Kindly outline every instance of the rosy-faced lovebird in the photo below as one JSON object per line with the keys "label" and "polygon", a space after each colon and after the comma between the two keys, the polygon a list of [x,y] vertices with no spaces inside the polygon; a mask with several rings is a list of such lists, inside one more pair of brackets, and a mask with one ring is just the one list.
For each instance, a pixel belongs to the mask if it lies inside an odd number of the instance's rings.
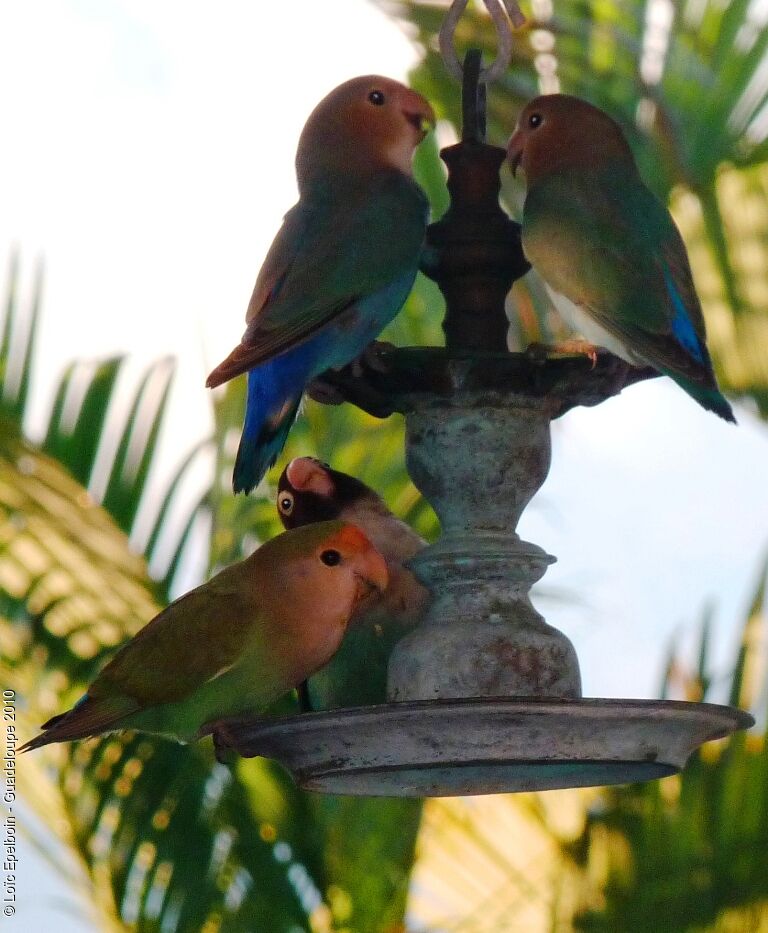
{"label": "rosy-faced lovebird", "polygon": [[76,705],[69,711],[44,723],[42,734],[26,744],[22,750],[129,728],[159,734],[187,743],[215,730],[219,720],[260,710],[302,682],[330,659],[340,644],[354,609],[374,591],[383,590],[388,583],[386,562],[363,533],[353,525],[334,520],[284,533],[264,544],[245,560],[230,566],[168,606],[132,638],[103,669]]}
{"label": "rosy-faced lovebird", "polygon": [[411,174],[412,153],[436,118],[426,99],[396,81],[378,76],[364,76],[345,82],[324,98],[311,114],[301,134],[295,161],[300,201],[288,212],[260,270],[246,316],[247,327],[240,344],[208,377],[207,386],[217,386],[242,373],[248,372],[246,416],[232,481],[235,492],[252,490],[279,455],[297,412],[305,385],[325,370],[344,366],[361,354],[405,303],[417,272],[428,216],[427,200]]}
{"label": "rosy-faced lovebird", "polygon": [[704,319],[692,276],[685,245],[668,209],[644,185],[627,142],[619,126],[603,111],[573,96],[554,94],[535,98],[524,107],[508,146],[508,156],[513,172],[521,166],[525,173],[527,189],[522,222],[522,246],[527,259],[544,280],[557,307],[566,320],[590,342],[607,349],[633,365],[649,364],[673,379],[702,406],[729,421],[735,421],[731,408],[718,387],[707,348]]}
{"label": "rosy-faced lovebird", "polygon": [[384,592],[373,595],[358,607],[340,648],[329,664],[308,679],[306,694],[312,710],[386,702],[387,664],[394,645],[420,621],[429,603],[429,593],[403,565],[426,545],[423,539],[392,513],[379,495],[356,478],[335,470],[312,458],[302,457],[291,460],[279,479],[277,500],[278,512],[285,528],[294,528],[333,519],[351,522],[363,530],[386,560],[390,584]]}

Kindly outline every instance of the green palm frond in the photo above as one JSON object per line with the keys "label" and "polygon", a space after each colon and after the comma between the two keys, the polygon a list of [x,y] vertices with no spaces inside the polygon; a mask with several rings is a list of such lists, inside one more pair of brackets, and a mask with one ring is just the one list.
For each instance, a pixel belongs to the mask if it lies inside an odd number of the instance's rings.
{"label": "green palm frond", "polygon": [[[578,869],[580,904],[576,920],[576,929],[592,931],[628,931],[721,929],[753,930],[768,922],[768,877],[765,870],[768,845],[768,746],[764,735],[738,733],[727,741],[707,746],[692,758],[683,774],[650,784],[606,789],[595,807],[589,812],[582,834],[567,847]],[[764,564],[746,614],[729,679],[728,702],[754,710],[761,725],[765,727],[765,639],[768,632],[768,604],[765,599],[768,562]],[[679,658],[673,659],[665,692],[681,694],[688,699],[711,699],[714,689],[722,690],[722,682],[709,668],[710,612],[704,614],[697,666],[689,674]]]}
{"label": "green palm frond", "polygon": [[30,383],[35,340],[40,311],[43,280],[43,263],[38,263],[34,275],[31,299],[21,312],[18,298],[19,264],[18,254],[14,252],[9,261],[3,330],[0,346],[0,384],[2,388],[0,395],[0,409],[11,417],[20,422],[25,412]]}
{"label": "green palm frond", "polygon": [[[148,930],[220,929],[257,931],[326,929],[334,923],[373,933],[391,929],[402,921],[420,813],[419,801],[362,801],[320,797],[299,791],[280,767],[264,760],[239,761],[232,771],[214,761],[210,742],[184,748],[152,737],[126,735],[50,749],[32,756],[37,773],[31,803],[69,838],[87,865],[104,918]],[[5,680],[27,699],[22,722],[25,738],[35,733],[36,724],[75,701],[114,648],[144,625],[164,605],[181,554],[199,515],[228,514],[231,526],[216,561],[228,560],[277,530],[272,501],[234,499],[226,485],[205,492],[173,530],[168,527],[174,504],[196,459],[212,446],[202,441],[181,463],[152,513],[145,554],[154,560],[163,550],[171,554],[159,581],[150,577],[144,560],[128,546],[152,461],[172,370],[169,360],[152,365],[128,400],[118,397],[121,359],[69,366],[57,389],[42,451],[21,439],[19,394],[6,393],[0,432],[0,622]],[[28,383],[35,327],[23,328],[24,381]],[[9,300],[13,332],[29,309]],[[117,431],[114,453],[105,458],[103,438],[106,430]],[[228,401],[239,430],[240,415],[235,385]],[[114,422],[113,409],[129,411],[121,425]],[[1,371],[12,344],[6,341]],[[226,431],[220,418],[221,449]],[[100,506],[85,486],[102,498]]]}
{"label": "green palm frond", "polygon": [[[68,829],[92,875],[101,905],[130,925],[141,916],[144,929],[203,929],[212,916],[236,918],[243,928],[267,929],[267,919],[275,920],[274,929],[307,928],[307,903],[294,879],[296,865],[319,861],[313,849],[293,843],[289,858],[281,827],[288,808],[277,808],[268,827],[252,802],[247,786],[214,760],[209,743],[184,748],[155,738],[128,734],[46,750],[29,757],[53,764],[61,788]],[[58,464],[22,441],[5,422],[0,437],[0,572],[4,646],[2,666],[26,700],[21,723],[25,736],[33,735],[36,724],[75,700],[110,652],[160,610],[143,558],[131,552],[126,535]],[[270,769],[264,769],[253,795],[270,797]],[[276,778],[272,792],[287,802],[283,778]],[[179,925],[169,927],[168,915],[179,916]]]}

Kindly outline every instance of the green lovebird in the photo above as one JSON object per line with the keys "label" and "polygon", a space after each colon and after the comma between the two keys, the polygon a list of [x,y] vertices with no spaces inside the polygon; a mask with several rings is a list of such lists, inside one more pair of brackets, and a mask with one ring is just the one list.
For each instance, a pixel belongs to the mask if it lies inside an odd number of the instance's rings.
{"label": "green lovebird", "polygon": [[333,469],[313,458],[304,457],[291,460],[278,481],[277,508],[285,528],[313,527],[313,523],[334,519],[352,522],[366,534],[386,560],[390,584],[384,592],[374,595],[357,609],[340,648],[329,663],[309,678],[302,699],[314,710],[379,703],[385,702],[388,661],[395,644],[421,620],[430,602],[430,595],[404,564],[425,546],[424,540],[391,512],[381,497],[358,479]]}
{"label": "green lovebird", "polygon": [[331,658],[340,645],[350,619],[360,603],[388,585],[386,562],[356,526],[334,520],[287,532],[269,541],[246,559],[223,570],[206,583],[178,599],[145,626],[109,662],[73,709],[44,723],[42,734],[25,744],[21,751],[124,729],[160,734],[187,743],[215,731],[220,720],[257,712],[299,684]]}
{"label": "green lovebird", "polygon": [[513,173],[520,167],[525,171],[527,190],[522,223],[522,246],[527,259],[544,280],[559,312],[588,342],[606,348],[632,365],[651,365],[674,380],[703,407],[734,423],[731,407],[718,388],[707,347],[704,321],[684,243],[668,210],[643,183],[628,144],[619,126],[603,111],[575,97],[557,94],[538,97],[524,107],[507,148]]}
{"label": "green lovebird", "polygon": [[213,388],[247,371],[248,381],[245,421],[233,475],[233,491],[249,492],[279,456],[298,410],[305,386],[327,369],[341,367],[358,357],[400,310],[413,286],[422,250],[429,210],[427,199],[412,177],[411,158],[436,118],[430,105],[421,95],[392,79],[370,74],[343,83],[324,98],[308,118],[299,141],[296,162],[299,202],[288,212],[259,273],[246,315],[247,327],[239,345],[209,376],[206,384]]}

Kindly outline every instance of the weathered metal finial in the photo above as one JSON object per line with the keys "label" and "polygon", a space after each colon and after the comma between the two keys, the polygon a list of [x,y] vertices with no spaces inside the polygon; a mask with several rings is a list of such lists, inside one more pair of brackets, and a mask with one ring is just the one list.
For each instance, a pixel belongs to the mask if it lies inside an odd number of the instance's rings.
{"label": "weathered metal finial", "polygon": [[461,142],[441,151],[441,157],[448,167],[448,188],[451,198],[450,208],[442,219],[429,227],[423,268],[425,273],[437,282],[445,298],[447,308],[443,325],[447,348],[493,352],[507,351],[508,320],[505,309],[505,301],[513,282],[530,268],[523,255],[520,243],[520,226],[509,218],[499,206],[499,170],[505,158],[505,150],[485,143],[485,84],[480,80],[481,50],[473,49],[467,53],[463,73],[463,133]]}

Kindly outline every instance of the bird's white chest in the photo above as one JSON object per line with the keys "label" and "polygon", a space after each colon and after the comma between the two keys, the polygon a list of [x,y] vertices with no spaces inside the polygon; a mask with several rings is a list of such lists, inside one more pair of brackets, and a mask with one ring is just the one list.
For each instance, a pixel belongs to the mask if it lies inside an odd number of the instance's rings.
{"label": "bird's white chest", "polygon": [[547,290],[556,309],[566,324],[592,344],[604,348],[629,363],[636,364],[636,359],[631,352],[621,341],[595,321],[593,317],[581,307],[562,294],[557,292],[545,283]]}

